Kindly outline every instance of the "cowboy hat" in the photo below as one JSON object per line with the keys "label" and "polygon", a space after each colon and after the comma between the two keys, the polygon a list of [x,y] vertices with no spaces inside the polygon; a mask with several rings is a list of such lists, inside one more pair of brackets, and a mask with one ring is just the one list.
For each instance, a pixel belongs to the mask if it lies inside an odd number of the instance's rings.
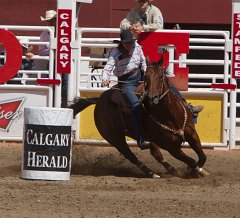
{"label": "cowboy hat", "polygon": [[118,40],[113,40],[114,43],[130,43],[135,41],[135,39],[134,39],[132,34],[130,30],[123,30],[122,32],[121,30],[120,37],[120,41]]}
{"label": "cowboy hat", "polygon": [[22,47],[27,49],[27,51],[30,51],[34,48],[30,45],[29,44],[29,39],[25,38],[20,38],[19,41]]}
{"label": "cowboy hat", "polygon": [[41,21],[45,21],[52,20],[50,19],[56,18],[57,14],[57,12],[53,10],[49,10],[45,12],[45,17],[40,16],[41,20]]}

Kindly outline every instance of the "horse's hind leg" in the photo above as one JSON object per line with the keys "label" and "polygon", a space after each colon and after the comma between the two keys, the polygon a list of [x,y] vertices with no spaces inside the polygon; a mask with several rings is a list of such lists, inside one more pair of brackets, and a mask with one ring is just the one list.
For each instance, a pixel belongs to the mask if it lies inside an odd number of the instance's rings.
{"label": "horse's hind leg", "polygon": [[112,145],[127,159],[132,163],[136,165],[140,170],[144,172],[146,176],[153,178],[160,178],[160,176],[156,174],[145,165],[145,164],[138,160],[138,159],[134,153],[133,154],[125,140],[125,137],[121,137],[120,139],[119,136],[117,141],[115,137],[114,140],[108,140],[108,142]]}
{"label": "horse's hind leg", "polygon": [[176,170],[172,165],[165,161],[165,160],[162,154],[158,145],[152,143],[152,146],[150,148],[151,155],[160,163],[162,164],[162,165],[167,171],[169,173],[172,175],[176,175]]}

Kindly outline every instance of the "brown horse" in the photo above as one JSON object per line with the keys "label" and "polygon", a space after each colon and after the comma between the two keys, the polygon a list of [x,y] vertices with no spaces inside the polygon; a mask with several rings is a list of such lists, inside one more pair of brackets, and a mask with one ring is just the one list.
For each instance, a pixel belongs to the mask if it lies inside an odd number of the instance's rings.
{"label": "brown horse", "polygon": [[[187,164],[187,165],[195,175],[200,176],[209,175],[203,168],[206,161],[206,156],[202,150],[199,137],[194,126],[194,121],[191,112],[176,97],[169,87],[168,79],[165,75],[165,68],[162,67],[162,59],[157,63],[150,63],[147,57],[147,68],[144,79],[145,87],[145,91],[143,97],[143,109],[144,126],[147,139],[151,142],[150,150],[153,157],[164,166],[169,173],[176,175],[177,171],[174,167],[165,161],[160,151],[159,147],[165,149],[175,158]],[[84,99],[76,98],[69,107],[73,109],[75,115],[90,105],[96,103],[94,114],[95,124],[99,132],[106,141],[117,149],[121,154],[145,173],[147,177],[159,178],[160,176],[155,173],[139,160],[130,149],[124,137],[128,136],[135,139],[132,121],[131,113],[126,104],[120,91],[115,89],[106,90],[99,98],[88,98]],[[198,162],[188,156],[181,150],[181,146],[184,141],[188,142],[190,146],[198,155]]]}

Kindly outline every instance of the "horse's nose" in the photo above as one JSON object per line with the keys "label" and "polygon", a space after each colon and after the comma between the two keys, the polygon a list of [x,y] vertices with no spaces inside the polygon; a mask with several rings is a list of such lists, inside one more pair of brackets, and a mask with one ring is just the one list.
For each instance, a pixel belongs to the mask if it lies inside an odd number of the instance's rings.
{"label": "horse's nose", "polygon": [[149,93],[146,97],[146,101],[147,99],[150,103],[151,104],[158,104],[159,101],[157,100],[159,100],[157,95],[149,95]]}
{"label": "horse's nose", "polygon": [[159,102],[159,100],[158,95],[154,95],[153,98],[153,102],[154,104],[158,104]]}

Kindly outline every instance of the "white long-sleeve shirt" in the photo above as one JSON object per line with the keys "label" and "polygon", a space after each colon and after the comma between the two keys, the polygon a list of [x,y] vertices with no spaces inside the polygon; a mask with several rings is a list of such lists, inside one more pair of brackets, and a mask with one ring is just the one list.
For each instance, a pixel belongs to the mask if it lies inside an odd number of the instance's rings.
{"label": "white long-sleeve shirt", "polygon": [[129,73],[135,69],[141,68],[141,69],[144,73],[146,70],[146,62],[141,46],[136,42],[135,42],[130,50],[129,55],[129,56],[122,58],[121,57],[122,53],[121,52],[117,47],[112,49],[109,55],[109,58],[103,70],[102,77],[102,81],[110,80],[110,76],[112,72],[115,76],[119,77],[121,76]]}

